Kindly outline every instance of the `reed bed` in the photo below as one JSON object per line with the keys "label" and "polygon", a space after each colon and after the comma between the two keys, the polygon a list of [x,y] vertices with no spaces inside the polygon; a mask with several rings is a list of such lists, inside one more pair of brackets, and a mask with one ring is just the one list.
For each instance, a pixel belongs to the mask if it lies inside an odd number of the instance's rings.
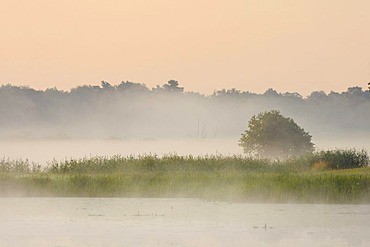
{"label": "reed bed", "polygon": [[[98,157],[66,160],[61,162],[53,161],[44,168],[34,163],[27,161],[0,160],[0,196],[72,196],[95,197],[188,197],[212,200],[218,200],[252,202],[285,202],[308,203],[370,203],[370,168],[367,163],[360,166],[356,163],[354,168],[343,169],[337,168],[318,154],[282,161],[272,161],[261,159],[254,159],[242,156],[203,156],[199,157],[170,155],[161,157],[154,155],[135,156],[123,157],[119,156],[109,157]],[[339,151],[332,152],[335,156]]]}

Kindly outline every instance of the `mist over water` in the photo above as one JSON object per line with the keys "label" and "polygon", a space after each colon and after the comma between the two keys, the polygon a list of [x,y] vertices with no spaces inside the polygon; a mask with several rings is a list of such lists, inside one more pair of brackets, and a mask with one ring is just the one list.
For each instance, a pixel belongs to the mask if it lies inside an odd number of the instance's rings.
{"label": "mist over water", "polygon": [[[49,161],[99,156],[162,155],[174,154],[199,156],[210,155],[242,155],[242,148],[238,146],[238,141],[252,116],[261,112],[274,109],[289,117],[310,134],[317,150],[341,148],[355,148],[370,151],[370,92],[357,87],[349,88],[346,92],[336,93],[313,92],[307,99],[296,93],[279,93],[270,88],[263,95],[234,89],[217,91],[212,95],[202,95],[185,91],[173,81],[149,90],[144,84],[124,82],[115,87],[105,82],[100,86],[84,86],[75,88],[68,92],[51,89],[39,91],[26,87],[15,87],[7,84],[0,87],[0,158],[15,160],[26,159],[45,166]],[[228,246],[263,245],[274,246],[368,246],[370,242],[368,235],[369,205],[332,205],[223,203],[177,198],[168,199],[138,198],[52,198],[0,198],[0,244],[8,246],[28,245],[47,246],[54,244],[73,246],[87,245],[92,246],[110,245],[145,246]]]}
{"label": "mist over water", "polygon": [[295,92],[281,93],[269,88],[264,94],[259,94],[231,89],[215,91],[213,95],[203,95],[192,92],[186,92],[177,81],[172,80],[167,83],[152,89],[147,88],[145,84],[125,82],[115,86],[103,81],[101,86],[79,86],[67,92],[56,89],[37,90],[27,87],[4,85],[0,86],[0,157],[16,159],[20,158],[38,162],[44,162],[54,159],[77,158],[95,156],[154,154],[161,155],[175,153],[181,155],[196,155],[217,154],[226,155],[241,154],[242,150],[237,144],[241,134],[248,128],[248,122],[253,115],[273,109],[281,111],[282,115],[292,118],[297,124],[312,135],[313,142],[318,150],[340,148],[370,149],[370,92],[359,87],[352,87],[344,92],[332,92],[328,94],[321,92],[313,92],[306,98]]}
{"label": "mist over water", "polygon": [[[120,156],[141,155],[167,155],[171,154],[200,156],[209,155],[221,155],[225,156],[236,155],[242,155],[242,149],[238,145],[238,138],[222,139],[206,139],[202,140],[186,139],[177,139],[141,140],[137,139],[129,140],[0,140],[0,158],[8,158],[12,160],[20,159],[25,160],[25,159],[45,165],[50,161],[55,160],[62,161],[66,159],[75,159],[87,157],[122,155]],[[323,150],[337,148],[353,148],[364,149],[370,152],[370,145],[367,138],[359,138],[355,139],[335,139],[315,140],[317,150]]]}
{"label": "mist over water", "polygon": [[237,144],[237,140],[233,139],[196,140],[192,139],[170,139],[156,140],[151,140],[22,140],[0,141],[1,156],[13,159],[28,159],[35,162],[46,164],[46,162],[55,159],[60,161],[65,159],[98,156],[108,156],[119,155],[123,156],[138,155],[159,155],[159,156],[171,154],[200,156],[207,155],[228,155],[241,154],[242,150]]}

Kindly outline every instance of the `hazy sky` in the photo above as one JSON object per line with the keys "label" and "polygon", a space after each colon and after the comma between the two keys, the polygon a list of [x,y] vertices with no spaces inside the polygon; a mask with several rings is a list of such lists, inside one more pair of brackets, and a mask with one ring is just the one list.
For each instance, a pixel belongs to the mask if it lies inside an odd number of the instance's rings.
{"label": "hazy sky", "polygon": [[43,89],[54,86],[60,89],[66,89],[83,84],[99,84],[102,79],[117,84],[124,80],[146,83],[149,88],[176,78],[186,90],[210,93],[215,89],[234,88],[256,92],[262,92],[271,87],[280,92],[297,91],[304,95],[314,90],[341,91],[356,84],[365,88],[370,79],[370,0],[185,0],[22,0],[0,0],[0,84],[9,83]]}

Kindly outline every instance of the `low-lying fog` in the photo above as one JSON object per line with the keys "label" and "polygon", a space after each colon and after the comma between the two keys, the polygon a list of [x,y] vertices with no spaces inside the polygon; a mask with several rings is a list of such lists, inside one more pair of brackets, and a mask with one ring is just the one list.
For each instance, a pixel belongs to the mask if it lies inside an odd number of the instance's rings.
{"label": "low-lying fog", "polygon": [[[279,93],[270,88],[264,94],[244,93],[234,89],[218,91],[208,96],[186,92],[173,80],[164,85],[150,90],[143,84],[124,82],[115,87],[105,82],[100,86],[85,86],[75,88],[68,92],[51,89],[39,91],[30,88],[7,85],[0,86],[0,159],[26,159],[46,166],[47,161],[97,156],[157,154],[200,155],[233,155],[243,153],[237,142],[254,114],[270,110],[279,110],[283,116],[289,117],[310,134],[317,149],[354,148],[370,150],[370,92],[357,87],[349,88],[346,92],[334,93],[315,92],[305,98],[296,93]],[[218,246],[269,245],[290,246],[349,246],[368,246],[370,242],[369,235],[369,205],[344,205],[262,204],[205,202],[191,199],[97,198],[52,198],[0,198],[0,245],[26,245],[43,246],[58,245],[95,246],[120,244],[124,246],[176,246],[181,245]]]}
{"label": "low-lying fog", "polygon": [[[96,156],[107,156],[120,155],[124,156],[133,155],[153,154],[162,155],[170,154],[187,155],[235,155],[242,154],[242,150],[237,144],[237,139],[207,139],[203,140],[185,139],[137,140],[16,140],[0,141],[0,158],[21,159],[27,159],[41,164],[45,164],[53,159],[60,160]],[[338,139],[314,140],[316,144],[317,149],[348,148],[366,149],[370,153],[370,144],[367,138],[361,139],[362,138],[350,139],[344,138]]]}
{"label": "low-lying fog", "polygon": [[163,155],[167,154],[190,155],[199,156],[197,155],[216,154],[229,155],[240,154],[242,150],[238,146],[236,141],[232,139],[206,140],[170,140],[165,140],[52,140],[30,140],[26,141],[22,140],[6,141],[1,141],[0,146],[1,154],[12,159],[23,159],[27,158],[32,161],[44,163],[53,159],[60,160],[71,158],[78,158],[94,156],[98,155],[102,156],[123,155],[121,156],[152,154]]}
{"label": "low-lying fog", "polygon": [[352,148],[364,148],[370,151],[370,96],[370,92],[359,87],[351,87],[345,92],[313,92],[305,98],[297,93],[281,93],[271,89],[262,94],[243,92],[235,89],[215,91],[211,96],[186,91],[175,81],[171,80],[167,84],[151,89],[140,83],[124,82],[116,86],[104,82],[99,86],[82,86],[74,88],[68,92],[52,89],[40,91],[27,87],[20,87],[9,85],[0,86],[0,157],[15,159],[20,158],[38,162],[43,162],[54,159],[77,158],[86,156],[107,155],[169,154],[192,155],[220,154],[225,155],[241,154],[242,150],[237,144],[240,136],[248,126],[248,122],[253,115],[270,110],[278,110],[286,117],[290,117],[300,126],[312,135],[312,140],[317,149]]}

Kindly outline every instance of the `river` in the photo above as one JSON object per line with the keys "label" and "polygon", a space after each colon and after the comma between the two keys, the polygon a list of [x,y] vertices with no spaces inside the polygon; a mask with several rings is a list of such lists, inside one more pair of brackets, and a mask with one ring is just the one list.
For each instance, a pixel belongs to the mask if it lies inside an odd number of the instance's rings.
{"label": "river", "polygon": [[0,198],[0,246],[337,246],[370,246],[370,205],[289,204],[262,204],[211,202],[194,199],[175,198],[171,199],[135,198]]}

